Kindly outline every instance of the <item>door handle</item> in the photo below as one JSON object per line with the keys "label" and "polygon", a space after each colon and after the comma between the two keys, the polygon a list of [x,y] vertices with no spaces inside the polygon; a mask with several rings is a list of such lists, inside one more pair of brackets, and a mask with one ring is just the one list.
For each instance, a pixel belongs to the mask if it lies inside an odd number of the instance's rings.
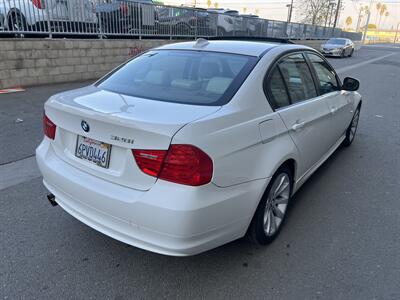
{"label": "door handle", "polygon": [[305,122],[296,122],[292,127],[293,130],[296,131],[302,128],[303,126],[304,128]]}

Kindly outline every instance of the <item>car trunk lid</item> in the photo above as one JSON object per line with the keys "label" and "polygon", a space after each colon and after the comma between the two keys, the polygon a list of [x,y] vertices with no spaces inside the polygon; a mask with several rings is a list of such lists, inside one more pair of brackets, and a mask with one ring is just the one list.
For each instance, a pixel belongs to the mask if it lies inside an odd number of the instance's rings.
{"label": "car trunk lid", "polygon": [[[54,150],[59,158],[84,171],[112,182],[140,190],[149,190],[157,179],[142,172],[137,165],[132,154],[132,149],[144,149],[167,150],[175,133],[188,123],[220,110],[218,106],[199,106],[171,103],[138,98],[119,94],[103,90],[93,86],[66,92],[53,96],[45,105],[46,115],[57,125],[56,137],[52,144]],[[89,161],[77,157],[76,152],[79,136],[85,137],[111,145],[109,164],[107,168],[99,166]],[[88,131],[84,131],[83,121],[88,125]]]}

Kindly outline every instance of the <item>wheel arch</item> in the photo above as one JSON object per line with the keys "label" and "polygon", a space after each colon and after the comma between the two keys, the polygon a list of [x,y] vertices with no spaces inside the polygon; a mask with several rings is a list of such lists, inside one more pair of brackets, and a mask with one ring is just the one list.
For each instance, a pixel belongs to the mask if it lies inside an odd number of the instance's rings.
{"label": "wheel arch", "polygon": [[[274,170],[270,179],[272,179],[276,174],[282,167],[287,167],[291,170],[292,174],[291,173],[292,177],[291,180],[292,188],[291,195],[293,195],[294,187],[296,180],[297,165],[297,161],[292,157],[288,157],[284,159],[279,163],[278,162],[276,169]],[[252,215],[251,219],[250,219],[247,227],[246,234],[248,233],[258,208],[262,200],[269,188],[271,184],[271,180],[269,180],[261,194],[257,202],[257,204],[253,209]]]}
{"label": "wheel arch", "polygon": [[[292,189],[292,193],[293,193],[295,186],[297,178],[298,166],[297,160],[293,157],[292,156],[288,156],[288,157],[283,158],[277,165],[275,169],[274,169],[272,173],[271,178],[276,175],[277,171],[283,167],[286,166],[290,169],[292,177],[291,179]],[[264,195],[269,185],[269,183],[262,194]]]}
{"label": "wheel arch", "polygon": [[9,22],[10,18],[11,17],[17,15],[22,16],[27,24],[29,25],[33,25],[33,22],[31,13],[30,13],[33,9],[33,8],[29,6],[30,4],[29,5],[28,3],[28,7],[21,8],[15,7],[10,8],[10,9],[7,13],[7,23]]}
{"label": "wheel arch", "polygon": [[355,98],[354,105],[353,103],[354,107],[353,105],[354,109],[356,109],[361,108],[362,106],[363,101],[361,95],[357,92],[355,92],[356,97]]}
{"label": "wheel arch", "polygon": [[191,28],[190,24],[187,23],[182,21],[180,21],[173,26],[178,29],[180,28],[184,28],[183,27],[188,30],[192,29]]}
{"label": "wheel arch", "polygon": [[292,174],[292,183],[293,185],[296,180],[297,176],[296,175],[297,167],[297,163],[295,159],[293,158],[289,158],[280,165],[280,166],[275,172],[280,168],[284,166],[286,166],[291,170]]}
{"label": "wheel arch", "polygon": [[24,16],[21,10],[15,7],[14,7],[10,9],[7,14],[7,18],[10,18],[11,16],[20,14]]}
{"label": "wheel arch", "polygon": [[[288,156],[281,160],[276,166],[271,173],[270,180],[271,178],[272,179],[276,174],[282,167],[286,166],[291,170],[292,174],[292,179],[291,177],[292,183],[292,192],[293,190],[297,176],[297,163],[296,159],[290,156]],[[268,183],[265,187],[261,194],[261,196],[257,203],[258,207],[259,203],[266,192],[271,182],[271,179]]]}

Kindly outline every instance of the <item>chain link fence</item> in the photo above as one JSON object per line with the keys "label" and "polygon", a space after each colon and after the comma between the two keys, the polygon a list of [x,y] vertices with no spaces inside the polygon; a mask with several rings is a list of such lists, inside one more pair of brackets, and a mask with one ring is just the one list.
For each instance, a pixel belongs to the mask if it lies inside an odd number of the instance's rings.
{"label": "chain link fence", "polygon": [[0,34],[13,34],[17,36],[26,36],[43,35],[51,37],[56,36],[93,36],[101,38],[114,37],[155,37],[166,38],[189,37],[209,37],[228,36],[282,38],[289,39],[325,39],[333,37],[345,37],[356,41],[361,40],[361,34],[343,31],[337,28],[310,25],[263,19],[253,15],[240,15],[237,11],[215,10],[209,10],[196,8],[167,6],[154,4],[152,0],[122,0],[0,0]]}

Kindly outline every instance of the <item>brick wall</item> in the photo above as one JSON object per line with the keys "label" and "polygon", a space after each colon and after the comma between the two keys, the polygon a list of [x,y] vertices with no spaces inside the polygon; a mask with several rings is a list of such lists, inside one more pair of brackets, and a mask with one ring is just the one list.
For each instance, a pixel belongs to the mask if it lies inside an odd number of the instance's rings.
{"label": "brick wall", "polygon": [[43,39],[0,39],[0,89],[9,87],[26,86],[64,82],[69,82],[93,79],[97,79],[129,58],[147,49],[171,42],[167,40],[91,40]]}
{"label": "brick wall", "polygon": [[[23,86],[23,87],[35,85],[77,81],[84,80],[97,79],[129,58],[147,49],[175,41],[163,40],[81,40],[59,39],[0,39],[0,89],[5,88]],[[319,49],[320,44],[324,41],[308,40],[306,41],[294,41],[297,43],[304,44]]]}

